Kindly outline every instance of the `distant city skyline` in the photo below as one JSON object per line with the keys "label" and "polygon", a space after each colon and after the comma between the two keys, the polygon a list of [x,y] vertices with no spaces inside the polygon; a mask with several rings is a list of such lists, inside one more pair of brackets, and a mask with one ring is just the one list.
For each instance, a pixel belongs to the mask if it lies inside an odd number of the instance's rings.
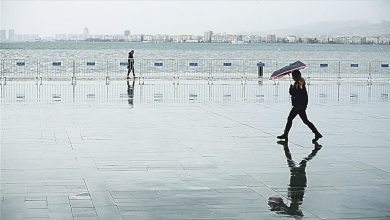
{"label": "distant city skyline", "polygon": [[270,30],[282,29],[319,22],[355,21],[354,20],[374,23],[378,23],[384,20],[390,20],[390,1],[382,0],[340,0],[326,1],[322,0],[310,1],[305,0],[249,1],[228,0],[200,1],[186,0],[182,1],[154,0],[145,1],[127,0],[108,1],[100,0],[64,1],[1,0],[0,4],[1,12],[1,29],[16,29],[19,33],[36,34],[44,36],[51,36],[58,34],[80,33],[87,26],[90,34],[111,34],[115,33],[122,34],[124,30],[129,30],[133,34],[159,34],[157,33],[176,35],[182,34],[203,35],[205,30],[211,30],[222,33],[260,32]]}
{"label": "distant city skyline", "polygon": [[259,43],[295,43],[344,44],[375,44],[390,45],[390,34],[382,35],[363,36],[359,35],[333,35],[329,34],[325,35],[319,35],[314,37],[310,36],[295,36],[297,35],[280,36],[273,34],[259,35],[261,34],[245,34],[223,33],[215,33],[210,30],[205,31],[203,36],[199,35],[184,34],[180,35],[157,34],[153,35],[147,34],[131,34],[130,30],[124,30],[122,34],[113,34],[109,35],[105,34],[101,35],[93,35],[89,33],[89,27],[84,27],[82,33],[64,34],[57,34],[53,37],[42,37],[37,34],[22,34],[18,33],[13,29],[5,30],[0,28],[0,43],[24,42],[67,41],[79,41],[102,42],[151,42],[164,43],[168,42],[185,43],[229,43],[236,44]]}

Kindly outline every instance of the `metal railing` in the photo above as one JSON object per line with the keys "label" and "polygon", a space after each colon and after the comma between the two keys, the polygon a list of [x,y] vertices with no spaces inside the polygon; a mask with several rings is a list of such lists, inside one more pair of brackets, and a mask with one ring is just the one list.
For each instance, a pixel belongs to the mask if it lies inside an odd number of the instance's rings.
{"label": "metal railing", "polygon": [[[227,79],[254,80],[269,78],[274,70],[278,69],[295,61],[292,60],[282,61],[268,59],[135,59],[135,74],[140,80],[151,79],[171,79],[175,80],[184,79],[202,79],[206,80]],[[2,59],[0,62],[0,78],[5,81],[11,79],[61,80],[92,79],[105,79],[126,78],[127,74],[127,59],[100,60],[92,59],[77,60],[73,59]],[[369,81],[390,78],[390,72],[389,61],[365,61],[343,60],[301,60],[309,67],[303,71],[304,76],[310,80],[315,79],[335,80],[346,79],[365,79]]]}
{"label": "metal railing", "polygon": [[[288,94],[288,82],[277,84],[268,83],[262,84],[255,82],[244,84],[235,82],[229,83],[218,83],[212,84],[202,83],[186,84],[188,83],[175,84],[169,83],[135,84],[117,81],[107,85],[102,82],[98,83],[92,82],[82,82],[72,85],[68,83],[58,82],[52,82],[39,85],[29,82],[20,82],[10,83],[6,85],[0,85],[0,102],[72,102],[81,103],[96,102],[111,103],[122,102],[131,104],[150,103],[180,103],[184,102],[193,103],[206,103],[210,102],[223,103],[239,103],[243,102],[256,103],[286,103],[290,102],[290,97]],[[378,83],[370,85],[363,83],[352,83],[314,82],[307,87],[310,103],[325,103],[332,102],[353,103],[390,102],[390,87],[388,83]]]}

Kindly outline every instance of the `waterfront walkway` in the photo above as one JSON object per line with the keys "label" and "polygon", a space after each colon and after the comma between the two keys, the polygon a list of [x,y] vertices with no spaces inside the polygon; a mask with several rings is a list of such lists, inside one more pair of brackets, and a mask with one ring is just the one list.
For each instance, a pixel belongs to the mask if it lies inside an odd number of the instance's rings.
{"label": "waterfront walkway", "polygon": [[[2,85],[1,104],[1,219],[7,220],[20,219],[108,219],[282,219],[290,215],[298,218],[301,212],[304,219],[390,219],[390,213],[390,118],[389,85],[370,91],[368,84],[342,87],[339,96],[335,95],[337,88],[333,86],[314,85],[309,92],[312,101],[308,109],[309,118],[325,136],[316,145],[311,142],[313,136],[299,118],[295,119],[287,149],[284,145],[278,144],[275,136],[281,134],[289,111],[288,95],[272,86],[246,90],[234,85],[223,85],[209,89],[209,85],[182,85],[177,92],[172,84],[165,86],[161,83],[152,84],[145,87],[122,84],[118,87],[47,84],[39,88],[34,84],[24,84],[19,82]],[[289,207],[270,212],[269,197],[280,198]],[[298,209],[290,205],[292,198],[301,197]]]}

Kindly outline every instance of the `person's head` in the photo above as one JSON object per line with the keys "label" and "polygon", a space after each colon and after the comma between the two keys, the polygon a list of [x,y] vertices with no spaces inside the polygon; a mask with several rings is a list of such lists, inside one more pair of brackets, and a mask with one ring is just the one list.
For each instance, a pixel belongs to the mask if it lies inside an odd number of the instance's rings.
{"label": "person's head", "polygon": [[293,77],[294,81],[297,81],[301,79],[302,78],[301,73],[299,70],[294,70],[292,73],[292,79]]}
{"label": "person's head", "polygon": [[134,54],[134,50],[131,50],[130,53],[133,54]]}

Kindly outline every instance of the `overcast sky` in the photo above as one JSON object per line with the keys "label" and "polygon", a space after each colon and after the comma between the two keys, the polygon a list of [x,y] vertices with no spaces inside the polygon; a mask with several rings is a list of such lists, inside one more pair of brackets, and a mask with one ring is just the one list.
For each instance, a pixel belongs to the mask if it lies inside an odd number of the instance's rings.
{"label": "overcast sky", "polygon": [[207,30],[224,33],[255,32],[272,29],[276,29],[317,22],[330,21],[343,21],[356,20],[372,22],[380,22],[384,20],[390,20],[390,1],[386,0],[275,0],[216,0],[212,1],[204,0],[200,1],[184,0],[169,1],[165,0],[150,0],[146,1],[126,0],[105,1],[101,0],[86,0],[82,1],[70,0],[65,1],[49,0],[45,1],[29,0],[25,1],[19,0],[0,0],[1,14],[1,29],[15,29],[15,33],[35,33],[43,35],[52,35],[58,33],[82,33],[84,27],[88,27],[91,34],[111,34],[122,33],[126,29],[130,30],[132,34],[144,33],[149,34],[163,33],[168,34],[202,34]]}

